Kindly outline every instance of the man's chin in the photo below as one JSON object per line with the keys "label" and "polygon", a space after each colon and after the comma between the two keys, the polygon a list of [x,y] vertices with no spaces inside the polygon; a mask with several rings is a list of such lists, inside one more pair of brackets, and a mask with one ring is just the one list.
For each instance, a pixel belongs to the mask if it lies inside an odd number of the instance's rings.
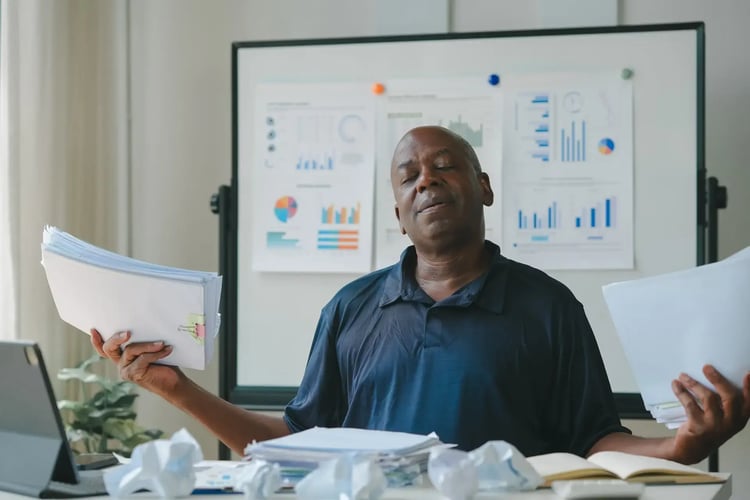
{"label": "man's chin", "polygon": [[425,246],[448,247],[463,246],[469,243],[470,239],[465,227],[443,221],[436,221],[424,228],[416,235],[410,237],[413,243],[417,246]]}

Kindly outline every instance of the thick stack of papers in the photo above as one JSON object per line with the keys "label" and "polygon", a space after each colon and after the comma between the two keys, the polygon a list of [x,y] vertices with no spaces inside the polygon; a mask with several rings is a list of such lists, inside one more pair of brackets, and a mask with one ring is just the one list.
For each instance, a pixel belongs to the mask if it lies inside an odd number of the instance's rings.
{"label": "thick stack of papers", "polygon": [[711,364],[738,387],[742,387],[743,378],[750,368],[750,311],[747,298],[750,294],[750,247],[722,261],[682,271],[603,286],[604,297],[645,404],[657,420],[671,428],[679,427],[686,419],[684,409],[671,390],[671,382],[684,372],[708,387],[713,388],[702,373],[704,364]]}
{"label": "thick stack of papers", "polygon": [[354,454],[371,455],[378,461],[391,487],[406,486],[413,483],[426,470],[430,449],[437,446],[445,446],[435,434],[423,435],[395,432],[347,428],[324,428],[317,427],[279,438],[249,445],[245,450],[248,458],[256,458],[279,464],[285,486],[292,486],[323,462],[339,457],[343,454]]}
{"label": "thick stack of papers", "polygon": [[196,475],[195,485],[192,494],[198,494],[225,493],[234,492],[236,483],[243,473],[245,468],[249,466],[251,462],[245,461],[204,460],[195,464],[193,468]]}
{"label": "thick stack of papers", "polygon": [[43,234],[42,262],[54,301],[61,319],[86,333],[95,327],[106,340],[117,332],[127,330],[132,331],[131,342],[162,341],[173,347],[173,352],[160,363],[203,370],[212,357],[214,342],[219,330],[219,309],[222,279],[216,273],[195,271],[157,265],[123,256],[89,244],[53,227],[46,227]]}

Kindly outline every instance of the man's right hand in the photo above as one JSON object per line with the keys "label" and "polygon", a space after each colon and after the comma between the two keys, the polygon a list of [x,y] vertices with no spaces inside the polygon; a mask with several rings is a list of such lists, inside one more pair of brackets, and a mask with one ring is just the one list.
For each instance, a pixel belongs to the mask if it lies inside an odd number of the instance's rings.
{"label": "man's right hand", "polygon": [[118,332],[105,341],[97,329],[90,329],[91,343],[100,356],[110,359],[117,364],[120,377],[124,380],[131,381],[146,389],[159,395],[166,396],[173,392],[180,380],[185,378],[183,373],[177,367],[153,363],[172,353],[172,347],[166,345],[162,342],[152,342],[132,343],[123,347],[132,335],[129,331]]}
{"label": "man's right hand", "polygon": [[234,405],[192,382],[179,368],[154,363],[172,353],[171,346],[165,346],[163,342],[146,342],[124,345],[131,337],[130,332],[118,332],[105,342],[97,329],[91,329],[91,344],[101,356],[111,359],[117,364],[121,378],[133,382],[165,399],[203,424],[236,453],[242,455],[248,443],[289,435],[290,430],[282,418],[256,413]]}

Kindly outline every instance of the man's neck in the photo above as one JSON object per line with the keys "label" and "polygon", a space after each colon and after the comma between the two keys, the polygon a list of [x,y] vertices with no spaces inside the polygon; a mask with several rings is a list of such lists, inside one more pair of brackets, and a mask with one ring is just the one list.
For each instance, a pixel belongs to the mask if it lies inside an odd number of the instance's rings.
{"label": "man's neck", "polygon": [[436,301],[442,300],[483,274],[489,268],[489,255],[483,240],[475,244],[465,246],[458,250],[435,252],[426,252],[416,248],[417,258],[415,273],[415,278],[420,287],[431,297]]}

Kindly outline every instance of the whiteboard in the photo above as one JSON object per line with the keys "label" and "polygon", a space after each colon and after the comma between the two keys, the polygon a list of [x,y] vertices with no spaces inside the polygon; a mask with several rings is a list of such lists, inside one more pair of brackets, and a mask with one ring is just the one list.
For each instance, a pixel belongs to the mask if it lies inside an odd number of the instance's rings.
{"label": "whiteboard", "polygon": [[[601,285],[695,266],[703,260],[703,150],[703,23],[686,24],[589,29],[549,30],[367,38],[235,43],[233,47],[233,160],[231,191],[231,216],[224,238],[227,245],[225,315],[221,373],[222,396],[236,403],[252,407],[277,407],[289,401],[302,377],[310,345],[321,308],[339,288],[361,274],[356,273],[262,272],[253,270],[253,199],[265,186],[254,185],[254,169],[258,169],[252,138],[263,131],[257,130],[256,92],[261,86],[272,84],[375,82],[396,78],[484,77],[500,69],[505,74],[550,72],[582,73],[629,70],[632,74],[633,130],[633,268],[616,270],[583,270],[547,271],[568,286],[584,305],[601,350],[614,392],[631,396],[638,390],[602,298]],[[389,183],[379,181],[389,169],[392,147],[375,150],[375,229],[393,221],[393,201]],[[502,202],[485,210],[502,210]]]}

